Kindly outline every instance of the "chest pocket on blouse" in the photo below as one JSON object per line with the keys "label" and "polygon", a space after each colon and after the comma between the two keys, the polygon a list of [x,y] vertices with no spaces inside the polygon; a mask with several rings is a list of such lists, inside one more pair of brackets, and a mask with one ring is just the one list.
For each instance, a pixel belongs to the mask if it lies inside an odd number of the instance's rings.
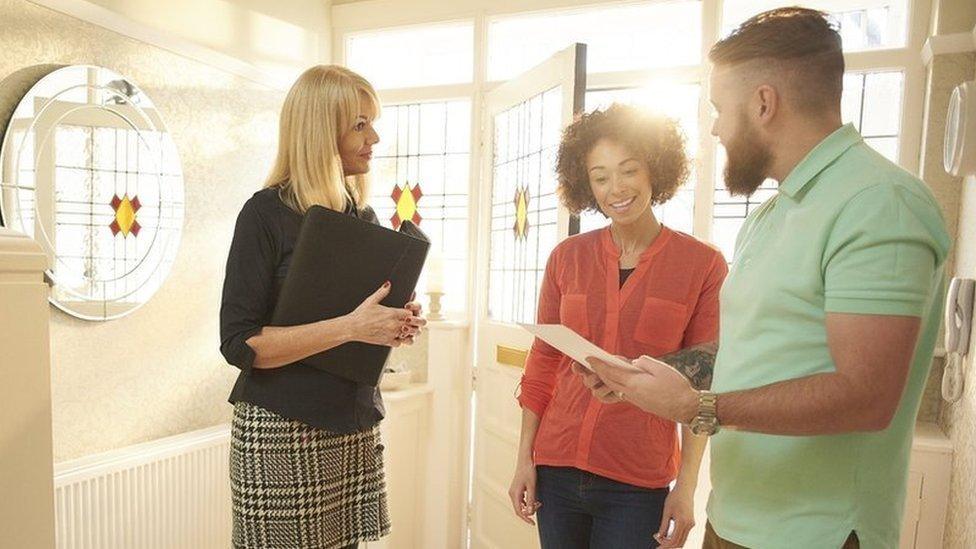
{"label": "chest pocket on blouse", "polygon": [[639,342],[653,347],[659,352],[671,352],[679,349],[682,341],[687,321],[688,308],[685,304],[649,296],[644,301],[634,332],[634,339]]}
{"label": "chest pocket on blouse", "polygon": [[584,294],[567,294],[561,296],[559,311],[559,315],[560,323],[572,329],[584,337],[589,338],[590,334],[589,325],[589,315],[587,309],[587,296]]}

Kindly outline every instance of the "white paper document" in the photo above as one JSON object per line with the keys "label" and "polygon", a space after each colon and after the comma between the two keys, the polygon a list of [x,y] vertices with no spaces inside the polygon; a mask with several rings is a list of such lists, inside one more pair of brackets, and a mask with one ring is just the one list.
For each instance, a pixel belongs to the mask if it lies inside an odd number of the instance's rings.
{"label": "white paper document", "polygon": [[631,369],[636,369],[629,361],[622,360],[589,341],[571,329],[561,324],[518,324],[524,329],[546,342],[588,369],[591,369],[586,359],[590,357],[596,358],[604,362]]}

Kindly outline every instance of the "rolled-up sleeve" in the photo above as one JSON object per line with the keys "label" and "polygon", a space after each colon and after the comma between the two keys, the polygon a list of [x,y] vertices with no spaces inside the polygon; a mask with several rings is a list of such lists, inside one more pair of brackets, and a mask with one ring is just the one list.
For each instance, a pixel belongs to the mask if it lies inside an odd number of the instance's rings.
{"label": "rolled-up sleeve", "polygon": [[847,204],[835,223],[825,250],[823,265],[826,311],[840,313],[922,316],[931,296],[932,278],[946,259],[950,242],[939,215],[933,205],[908,191],[893,185],[879,185],[863,191]]}
{"label": "rolled-up sleeve", "polygon": [[682,348],[717,341],[719,332],[719,315],[720,311],[719,298],[722,285],[728,272],[728,267],[724,257],[720,252],[716,251],[714,255],[696,304],[683,336]]}
{"label": "rolled-up sleeve", "polygon": [[[536,337],[527,358],[524,373],[521,379],[518,401],[522,407],[531,410],[541,418],[553,396],[556,380],[556,375],[565,355]],[[556,267],[558,260],[554,252],[549,258],[540,290],[537,317],[538,324],[559,324],[560,292],[556,277]]]}
{"label": "rolled-up sleeve", "polygon": [[244,206],[238,217],[227,261],[220,310],[220,350],[227,362],[248,372],[255,361],[255,352],[245,341],[262,330],[269,312],[276,260],[275,243],[270,226],[250,200]]}

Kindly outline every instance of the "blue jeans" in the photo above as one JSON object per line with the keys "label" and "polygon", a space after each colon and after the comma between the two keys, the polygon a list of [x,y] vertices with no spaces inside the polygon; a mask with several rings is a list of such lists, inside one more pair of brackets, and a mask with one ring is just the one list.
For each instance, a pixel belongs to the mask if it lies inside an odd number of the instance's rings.
{"label": "blue jeans", "polygon": [[542,549],[642,549],[659,547],[652,536],[659,528],[663,513],[664,502],[669,492],[669,488],[647,489],[616,481],[575,468],[563,467],[537,466],[537,498],[542,504],[537,513],[538,527]]}

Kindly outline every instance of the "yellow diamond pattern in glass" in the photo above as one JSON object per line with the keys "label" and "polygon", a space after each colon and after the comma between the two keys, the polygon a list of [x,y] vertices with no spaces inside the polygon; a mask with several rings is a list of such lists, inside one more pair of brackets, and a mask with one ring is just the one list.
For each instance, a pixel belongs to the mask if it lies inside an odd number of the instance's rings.
{"label": "yellow diamond pattern in glass", "polygon": [[516,219],[515,232],[517,238],[526,238],[528,227],[528,221],[527,217],[528,209],[528,194],[526,189],[521,189],[517,192],[516,199]]}
{"label": "yellow diamond pattern in glass", "polygon": [[120,229],[125,236],[127,237],[135,221],[136,213],[128,196],[124,196],[116,212],[116,220]]}
{"label": "yellow diamond pattern in glass", "polygon": [[396,212],[399,219],[404,221],[413,219],[417,211],[417,203],[413,193],[410,188],[409,184],[405,184],[402,192],[401,192],[396,204]]}

